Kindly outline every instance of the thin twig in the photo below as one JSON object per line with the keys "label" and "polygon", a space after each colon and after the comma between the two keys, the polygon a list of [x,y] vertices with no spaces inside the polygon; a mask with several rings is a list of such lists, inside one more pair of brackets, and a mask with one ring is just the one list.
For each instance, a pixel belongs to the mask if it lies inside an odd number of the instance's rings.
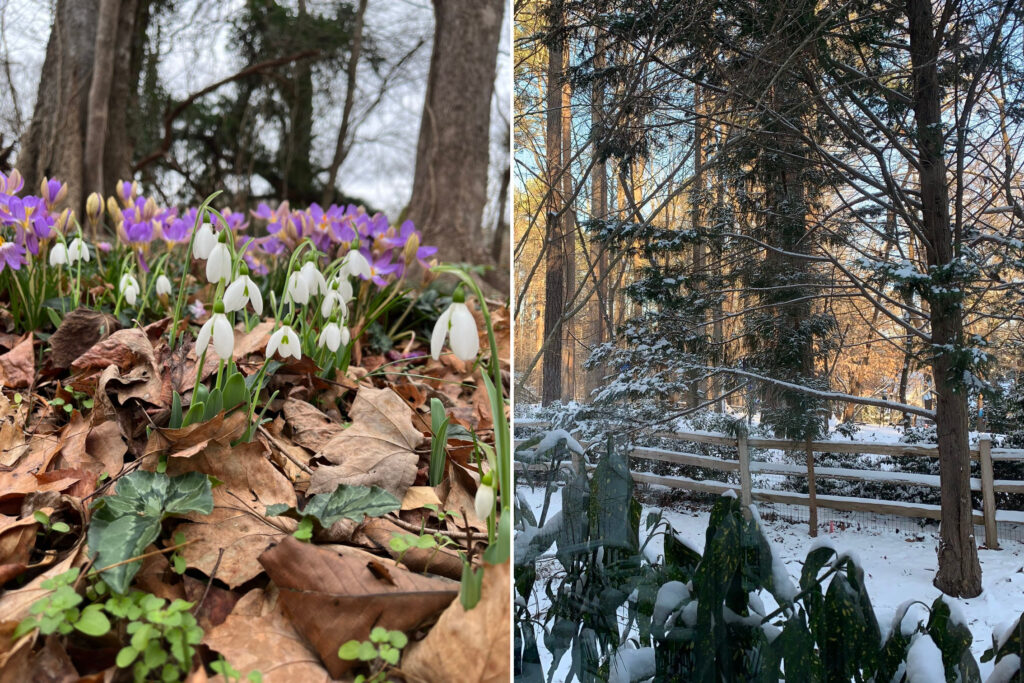
{"label": "thin twig", "polygon": [[306,473],[313,474],[313,471],[306,465],[292,456],[278,441],[280,441],[261,425],[258,428],[259,432],[265,436],[271,444],[273,446],[293,463]]}
{"label": "thin twig", "polygon": [[[485,534],[469,531],[467,537],[467,532],[459,531],[447,531],[439,529],[430,531],[451,537],[454,541],[455,539],[464,540],[485,540],[488,536]],[[410,531],[421,532],[422,530],[420,526],[406,521],[396,516],[390,519],[398,526]]]}
{"label": "thin twig", "polygon": [[209,577],[202,597],[193,610],[193,614],[197,614],[203,605],[212,585],[215,576],[219,568],[224,552],[224,547],[220,548],[217,560]]}
{"label": "thin twig", "polygon": [[180,544],[152,551],[114,563],[100,569],[94,570],[87,575],[94,576],[114,568],[131,563],[153,556],[171,552],[178,549],[196,542],[197,538]]}

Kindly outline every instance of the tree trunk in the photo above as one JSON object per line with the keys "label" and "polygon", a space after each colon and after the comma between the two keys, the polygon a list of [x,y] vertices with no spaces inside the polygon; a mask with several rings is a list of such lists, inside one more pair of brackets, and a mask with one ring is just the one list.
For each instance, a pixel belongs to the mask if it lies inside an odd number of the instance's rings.
{"label": "tree trunk", "polygon": [[561,27],[562,10],[560,1],[556,0],[550,9],[552,26],[551,31],[555,36],[548,46],[546,134],[545,140],[548,194],[548,205],[546,211],[546,255],[544,325],[545,342],[542,367],[542,404],[547,405],[562,398],[563,352],[563,334],[560,328],[565,298],[565,271],[563,198],[561,194],[560,176],[562,165],[562,87],[563,49],[561,39],[557,34]]}
{"label": "tree trunk", "polygon": [[89,90],[83,174],[84,178],[83,193],[103,192],[103,160],[116,50],[116,35],[120,0],[100,0],[95,44],[92,82]]}
{"label": "tree trunk", "polygon": [[[440,257],[447,261],[459,261],[483,264],[490,263],[489,248],[482,229],[483,212],[487,197],[490,112],[504,4],[501,0],[434,0],[435,32],[424,107],[419,136],[414,181],[408,216],[424,234],[424,243],[442,246]],[[498,269],[487,274],[487,281],[504,292],[508,287],[508,273]]]}
{"label": "tree trunk", "polygon": [[[700,87],[694,85],[694,143],[693,147],[694,159],[694,189],[691,193],[691,230],[699,231],[702,223],[702,213],[701,204],[704,187],[703,136],[700,108]],[[705,275],[705,246],[702,238],[693,244],[692,265],[692,275],[694,282],[701,282]],[[704,394],[699,377],[700,369],[690,373],[688,406],[692,409],[702,403]],[[700,314],[694,322],[699,322],[702,326],[696,329],[698,333],[703,333],[704,314]]]}
{"label": "tree trunk", "polygon": [[[929,296],[933,348],[937,350],[931,363],[936,392],[936,420],[941,482],[941,531],[938,552],[938,570],[933,584],[945,593],[957,597],[975,597],[982,591],[981,572],[974,532],[970,483],[967,393],[958,389],[959,377],[953,377],[955,350],[963,347],[963,312],[959,299],[940,293],[952,282],[934,282],[936,293]],[[942,268],[953,262],[956,252],[951,229],[941,119],[940,87],[937,68],[939,46],[933,31],[932,5],[930,0],[907,0],[911,61],[913,70],[914,102],[923,230],[927,237],[926,252],[929,266]]]}
{"label": "tree trunk", "polygon": [[324,189],[322,202],[325,208],[333,202],[336,191],[335,187],[338,171],[347,156],[351,146],[348,141],[350,120],[354,102],[358,62],[361,56],[363,35],[364,18],[368,0],[360,0],[355,17],[355,23],[353,31],[353,42],[346,70],[346,89],[341,122],[334,153],[328,171],[328,180]]}
{"label": "tree trunk", "polygon": [[[563,202],[568,202],[574,195],[571,166],[572,152],[571,128],[572,120],[572,87],[568,79],[563,79],[563,89],[561,114],[562,126],[562,173],[561,177]],[[577,217],[574,205],[565,205],[562,221],[563,248],[565,256],[565,294],[566,302],[562,305],[563,310],[575,296],[577,287],[576,276],[576,245]],[[576,400],[577,373],[576,356],[578,337],[576,331],[578,320],[575,316],[563,322],[564,349],[565,357],[563,363],[563,397],[568,400]],[[563,50],[564,68],[568,68],[568,56]]]}
{"label": "tree trunk", "polygon": [[[591,187],[590,212],[592,220],[604,220],[607,215],[607,162],[600,158],[601,150],[597,148],[597,142],[603,137],[604,115],[604,83],[599,79],[595,79],[592,88],[591,128],[595,144],[594,155],[595,159],[591,173]],[[607,254],[600,243],[592,242],[590,246],[592,258],[596,260],[596,284],[592,302],[588,311],[590,326],[587,337],[591,347],[604,343],[611,331],[606,329],[607,306],[606,308],[608,267]],[[591,394],[600,386],[604,373],[601,368],[593,368],[586,373],[586,396],[588,400]],[[603,69],[605,61],[603,36],[599,30],[595,39],[595,51],[594,62],[595,70]]]}
{"label": "tree trunk", "polygon": [[[115,13],[116,29],[112,51],[104,50],[97,56],[100,9],[100,0],[58,0],[39,83],[32,121],[23,137],[16,166],[25,178],[26,185],[35,191],[44,176],[61,180],[68,185],[67,205],[81,212],[88,192],[85,178],[87,131],[91,111],[100,114],[103,86],[98,84],[94,106],[89,107],[93,91],[93,73],[103,72],[103,64],[113,56],[113,65],[105,104],[106,122],[93,117],[95,129],[105,128],[102,146],[102,175],[90,164],[90,171],[96,174],[92,187],[109,194],[118,178],[131,178],[131,156],[133,147],[128,124],[134,107],[150,0],[104,0],[104,17]],[[98,158],[93,149],[92,160]]]}

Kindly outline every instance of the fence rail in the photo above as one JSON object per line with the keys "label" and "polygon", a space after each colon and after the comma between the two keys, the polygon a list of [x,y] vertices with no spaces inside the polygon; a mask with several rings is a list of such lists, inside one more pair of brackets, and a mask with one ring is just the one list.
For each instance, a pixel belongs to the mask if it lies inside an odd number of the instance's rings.
{"label": "fence rail", "polygon": [[[648,459],[738,474],[739,483],[632,472],[633,479],[638,482],[716,494],[732,491],[738,493],[744,506],[756,501],[805,506],[809,508],[811,534],[816,534],[818,507],[857,512],[871,512],[937,520],[942,517],[939,505],[831,495],[817,495],[816,477],[854,481],[940,488],[939,477],[935,475],[817,466],[814,461],[815,453],[847,453],[898,456],[938,457],[937,445],[831,441],[797,442],[695,431],[691,432],[659,432],[655,436],[676,441],[732,447],[738,452],[735,460],[689,452],[638,446],[631,449],[630,458]],[[995,480],[993,474],[993,461],[1024,461],[1024,449],[994,448],[989,434],[982,434],[977,445],[970,450],[971,459],[979,462],[980,477],[971,479],[971,490],[982,493],[982,510],[974,512],[974,522],[984,526],[986,547],[998,548],[997,522],[1024,523],[1024,511],[997,510],[995,493],[1024,493],[1024,480]],[[753,488],[752,474],[769,474],[807,477],[808,494]],[[751,461],[750,448],[802,452],[805,456],[805,464]],[[547,427],[543,421],[517,422],[517,426]]]}

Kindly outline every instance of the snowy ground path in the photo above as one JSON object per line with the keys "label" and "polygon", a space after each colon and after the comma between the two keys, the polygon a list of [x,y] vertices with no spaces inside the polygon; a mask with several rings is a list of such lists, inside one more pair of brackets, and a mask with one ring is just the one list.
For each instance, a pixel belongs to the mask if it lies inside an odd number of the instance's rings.
{"label": "snowy ground path", "polygon": [[[889,530],[851,529],[820,534],[818,540],[825,538],[839,551],[853,551],[864,569],[868,590],[883,632],[887,629],[898,606],[910,598],[930,604],[940,593],[932,585],[936,564],[937,525],[930,524],[919,531],[908,533]],[[1008,540],[1001,551],[979,549],[983,575],[983,593],[976,598],[957,600],[974,635],[973,653],[979,661],[983,680],[987,678],[993,667],[992,662],[980,663],[983,652],[990,647],[993,630],[1000,631],[1024,611],[1024,544]],[[809,537],[806,524],[793,524],[778,520],[764,522],[767,535],[794,581],[798,581],[804,559],[816,540]],[[709,513],[707,509],[696,511],[664,509],[665,518],[671,523],[677,535],[698,550],[702,550]],[[546,609],[541,578],[558,570],[557,561],[549,555],[541,559],[538,568],[538,580],[530,606],[532,612]],[[538,516],[543,502],[543,488],[520,487]],[[561,494],[557,491],[552,497],[548,518],[561,509]],[[662,540],[656,537],[648,546],[648,556],[661,553]],[[549,654],[541,644],[541,657],[546,671],[550,661]],[[558,669],[563,678],[569,663],[566,656]],[[766,608],[772,608],[770,596],[764,595]],[[651,509],[645,506],[643,520]]]}

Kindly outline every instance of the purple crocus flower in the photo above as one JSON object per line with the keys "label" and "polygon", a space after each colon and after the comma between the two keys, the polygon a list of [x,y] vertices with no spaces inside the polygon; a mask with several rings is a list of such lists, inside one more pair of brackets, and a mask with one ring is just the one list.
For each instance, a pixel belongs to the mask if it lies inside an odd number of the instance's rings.
{"label": "purple crocus flower", "polygon": [[392,263],[389,254],[384,257],[379,258],[371,263],[371,278],[373,282],[379,286],[383,287],[388,284],[384,277],[385,276],[398,273],[401,267],[400,264]]}
{"label": "purple crocus flower", "polygon": [[41,192],[42,198],[48,208],[52,208],[52,206],[62,200],[67,193],[66,185],[55,179],[48,179],[44,178],[41,188]]}
{"label": "purple crocus flower", "polygon": [[15,171],[9,176],[0,173],[0,192],[9,195],[15,195],[24,187],[24,181],[19,172]]}
{"label": "purple crocus flower", "polygon": [[7,267],[17,271],[25,262],[25,249],[19,244],[15,242],[7,242],[0,238],[0,273]]}

